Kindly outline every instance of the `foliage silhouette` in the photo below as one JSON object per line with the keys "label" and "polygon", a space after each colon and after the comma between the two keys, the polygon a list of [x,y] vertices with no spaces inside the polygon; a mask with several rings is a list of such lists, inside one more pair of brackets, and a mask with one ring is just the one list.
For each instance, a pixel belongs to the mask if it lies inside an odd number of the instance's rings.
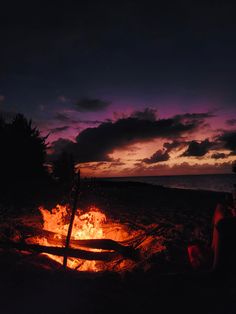
{"label": "foliage silhouette", "polygon": [[32,125],[32,121],[27,119],[21,114],[17,114],[12,121],[8,122],[1,117],[0,118],[0,145],[1,149],[0,158],[0,175],[1,179],[0,198],[0,204],[11,204],[19,208],[23,204],[33,204],[35,199],[41,199],[45,190],[48,189],[47,185],[51,184],[49,175],[45,165],[47,144],[46,143],[46,137],[42,137],[38,129]]}
{"label": "foliage silhouette", "polygon": [[57,159],[53,161],[53,176],[59,180],[59,182],[64,183],[70,183],[73,181],[75,173],[75,164],[74,159],[72,154],[68,154],[67,152],[62,152],[58,157]]}
{"label": "foliage silhouette", "polygon": [[0,133],[1,153],[0,160],[1,158],[0,168],[1,178],[7,181],[17,179],[32,179],[36,180],[45,176],[46,172],[45,164],[46,150],[47,146],[45,137],[41,137],[38,129],[32,126],[32,121],[27,119],[21,114],[17,114],[11,123],[6,123],[1,117],[0,124]]}

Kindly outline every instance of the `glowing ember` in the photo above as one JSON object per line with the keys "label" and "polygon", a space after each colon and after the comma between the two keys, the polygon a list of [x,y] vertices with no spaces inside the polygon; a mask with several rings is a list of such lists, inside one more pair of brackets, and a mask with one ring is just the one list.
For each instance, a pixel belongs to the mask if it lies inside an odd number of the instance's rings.
{"label": "glowing ember", "polygon": [[[96,207],[91,207],[88,213],[82,214],[78,208],[75,218],[72,231],[72,238],[77,239],[96,239],[103,238],[103,234],[102,225],[106,220],[106,216],[102,213]],[[66,237],[69,225],[66,221],[68,217],[68,209],[66,206],[58,205],[51,212],[46,209],[42,207],[39,209],[43,217],[44,222],[43,227],[44,230],[51,231],[60,235],[65,235]]]}
{"label": "glowing ember", "polygon": [[[117,241],[121,241],[126,240],[129,236],[127,228],[118,223],[108,222],[105,214],[95,207],[91,207],[87,213],[83,213],[79,208],[75,217],[72,231],[71,240],[100,239],[108,238]],[[55,246],[64,246],[64,241],[68,230],[69,224],[68,219],[69,215],[69,211],[66,206],[58,205],[50,211],[42,207],[40,209],[43,219],[43,229],[55,233],[54,238],[57,242]],[[68,258],[67,266],[72,269],[76,269],[80,271],[99,271],[104,270],[108,267],[104,262],[98,261],[83,260],[75,258]],[[33,243],[49,246],[52,245],[51,240],[46,237],[33,237]],[[63,262],[63,257],[61,257],[44,253],[52,259],[62,264]],[[100,249],[85,249],[88,250],[98,252],[103,251]],[[61,240],[61,244],[58,244],[58,240]],[[74,247],[74,243],[69,246]]]}
{"label": "glowing ember", "polygon": [[[79,209],[77,209],[74,221],[73,226],[70,244],[70,249],[82,250],[87,253],[94,256],[89,259],[74,258],[70,257],[67,260],[67,267],[81,271],[90,271],[95,272],[108,270],[109,271],[122,271],[134,269],[140,262],[141,267],[148,267],[148,259],[153,255],[165,250],[164,241],[163,237],[157,235],[158,224],[144,225],[131,224],[125,223],[108,219],[105,214],[95,207],[90,207],[87,212],[83,212]],[[27,244],[37,244],[52,247],[60,247],[64,248],[69,225],[70,211],[67,206],[58,205],[50,211],[42,207],[40,209],[43,219],[43,230],[46,232],[39,232],[40,236],[36,236],[26,239]],[[63,265],[63,257],[53,255],[46,253],[41,253],[58,262]],[[139,262],[126,253],[130,254],[130,248],[134,252],[137,248],[139,253]],[[109,259],[102,260],[96,257],[98,254],[109,255]]]}

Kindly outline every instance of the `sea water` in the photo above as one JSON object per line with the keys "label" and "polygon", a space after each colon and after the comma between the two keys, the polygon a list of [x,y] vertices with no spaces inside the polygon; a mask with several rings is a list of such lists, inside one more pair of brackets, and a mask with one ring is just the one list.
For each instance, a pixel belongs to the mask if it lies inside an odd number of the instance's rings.
{"label": "sea water", "polygon": [[205,190],[213,191],[226,192],[232,193],[234,187],[233,187],[236,182],[236,174],[208,174],[206,175],[195,175],[161,176],[154,176],[126,177],[106,178],[106,180],[119,181],[127,181],[147,183],[155,185],[159,185],[167,187],[176,188],[186,189]]}

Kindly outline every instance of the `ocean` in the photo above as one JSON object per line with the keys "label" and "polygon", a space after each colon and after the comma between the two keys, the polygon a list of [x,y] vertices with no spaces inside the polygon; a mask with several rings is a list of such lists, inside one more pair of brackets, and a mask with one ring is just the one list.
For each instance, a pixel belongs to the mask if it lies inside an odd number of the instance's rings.
{"label": "ocean", "polygon": [[186,175],[180,176],[182,175],[174,176],[157,176],[123,177],[107,178],[104,180],[121,181],[125,181],[140,182],[147,183],[155,185],[159,185],[167,187],[186,189],[203,190],[226,192],[232,193],[233,189],[233,185],[236,184],[236,174],[209,174],[205,175]]}

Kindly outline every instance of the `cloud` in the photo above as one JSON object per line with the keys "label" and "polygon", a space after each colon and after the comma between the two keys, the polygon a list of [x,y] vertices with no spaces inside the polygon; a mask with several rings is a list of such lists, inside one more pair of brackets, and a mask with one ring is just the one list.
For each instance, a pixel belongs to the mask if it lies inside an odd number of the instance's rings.
{"label": "cloud", "polygon": [[234,154],[236,151],[236,130],[232,130],[234,131],[225,131],[220,135],[217,138],[218,141],[220,141],[223,147],[224,148],[229,150],[233,152]]}
{"label": "cloud", "polygon": [[91,171],[98,171],[100,172],[105,170],[106,171],[113,171],[119,169],[120,167],[125,165],[125,163],[118,160],[114,160],[116,161],[106,162],[90,162],[81,164],[78,166],[82,169],[85,169]]}
{"label": "cloud", "polygon": [[204,113],[187,113],[180,115],[176,115],[174,118],[181,121],[186,120],[203,120],[208,118],[212,118],[216,115],[211,112],[206,112]]}
{"label": "cloud", "polygon": [[177,148],[179,148],[183,146],[184,144],[185,146],[185,142],[182,142],[174,140],[175,141],[169,142],[167,142],[163,144],[163,146],[167,151],[168,153]]}
{"label": "cloud", "polygon": [[216,159],[223,159],[229,157],[224,153],[215,153],[211,155],[211,158]]}
{"label": "cloud", "polygon": [[173,150],[177,149],[178,148],[182,148],[187,143],[175,140],[171,142],[167,142],[163,144],[163,149],[156,152],[149,158],[145,158],[141,161],[147,164],[149,164],[161,162],[166,161],[170,159],[170,157],[169,153]]}
{"label": "cloud", "polygon": [[167,151],[159,150],[153,154],[150,158],[146,158],[142,160],[144,163],[151,164],[165,161],[169,160],[170,157]]}
{"label": "cloud", "polygon": [[230,119],[225,122],[230,126],[232,126],[236,125],[236,119]]}
{"label": "cloud", "polygon": [[194,140],[190,142],[188,147],[187,150],[180,156],[188,156],[188,157],[192,156],[197,157],[201,157],[207,154],[210,149],[211,149],[213,145],[214,144],[208,141],[210,140],[207,139],[203,141],[201,141],[199,142]]}
{"label": "cloud", "polygon": [[63,151],[66,151],[69,144],[70,145],[72,142],[70,140],[62,138],[59,138],[59,139],[51,143],[51,147],[48,148],[53,151],[50,154],[49,159],[52,159],[57,156]]}
{"label": "cloud", "polygon": [[71,127],[67,126],[61,126],[63,127],[58,127],[49,129],[50,133],[54,134],[55,133],[59,133],[67,130]]}
{"label": "cloud", "polygon": [[119,160],[115,160],[115,161],[110,162],[109,168],[113,168],[123,166],[125,165],[125,163]]}
{"label": "cloud", "polygon": [[193,164],[189,164],[188,162],[184,162],[179,164],[170,165],[163,163],[159,163],[149,166],[143,163],[136,163],[135,167],[130,169],[126,171],[126,175],[172,175],[195,174],[199,174],[204,173],[202,174],[227,173],[231,173],[232,169],[232,162],[227,162],[211,164],[207,163],[201,164],[197,163]]}
{"label": "cloud", "polygon": [[187,143],[175,140],[171,142],[167,142],[163,144],[163,149],[161,150],[156,151],[150,158],[145,158],[141,161],[147,164],[149,164],[166,161],[170,159],[170,157],[169,153],[177,148],[183,147]]}
{"label": "cloud", "polygon": [[97,124],[100,124],[104,122],[105,121],[97,120],[78,120],[78,122],[85,124],[90,124],[88,125],[95,124],[93,125]]}
{"label": "cloud", "polygon": [[155,121],[157,117],[157,110],[149,108],[145,108],[143,111],[137,111],[133,112],[131,116],[132,118],[136,118],[142,120]]}
{"label": "cloud", "polygon": [[56,113],[55,118],[56,120],[64,122],[71,121],[71,118],[67,115],[63,113]]}
{"label": "cloud", "polygon": [[108,121],[101,123],[99,126],[83,130],[76,138],[76,143],[68,143],[67,150],[74,154],[77,159],[81,162],[102,161],[111,161],[109,154],[113,152],[115,149],[139,142],[143,142],[157,138],[161,138],[174,140],[182,135],[198,129],[204,122],[204,120],[195,118],[193,120],[189,117],[187,121],[180,121],[180,119],[175,117],[166,119],[146,120],[140,119],[132,115],[129,117],[120,119],[114,122]]}
{"label": "cloud", "polygon": [[110,104],[110,102],[102,100],[103,99],[93,98],[84,98],[82,99],[77,101],[76,103],[76,107],[77,111],[83,112],[100,111],[107,108]]}
{"label": "cloud", "polygon": [[81,123],[86,124],[92,125],[93,124],[100,124],[104,122],[100,120],[86,120],[76,119],[76,120],[71,118],[66,114],[62,113],[58,113],[55,115],[55,119],[59,121],[64,122],[75,124]]}

